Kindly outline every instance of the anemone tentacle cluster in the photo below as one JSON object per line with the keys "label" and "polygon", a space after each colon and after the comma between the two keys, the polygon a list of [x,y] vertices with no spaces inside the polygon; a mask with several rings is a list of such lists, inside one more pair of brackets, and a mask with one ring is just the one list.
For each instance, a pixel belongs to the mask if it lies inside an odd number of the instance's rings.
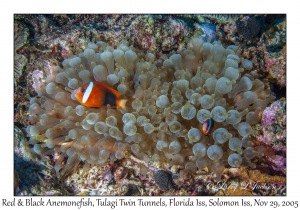
{"label": "anemone tentacle cluster", "polygon": [[[47,71],[46,79],[34,78],[34,87],[38,96],[31,99],[29,111],[32,125],[26,128],[30,139],[28,143],[33,145],[32,150],[36,153],[43,155],[55,154],[55,170],[58,177],[71,173],[80,162],[84,162],[84,171],[93,165],[104,165],[108,160],[113,161],[124,158],[126,151],[145,161],[151,161],[163,169],[178,165],[182,166],[181,175],[187,173],[193,173],[206,167],[220,176],[225,166],[238,167],[245,166],[256,167],[251,161],[255,156],[263,156],[262,152],[256,150],[251,139],[255,132],[251,126],[260,121],[259,114],[274,98],[263,81],[259,80],[255,71],[251,71],[252,67],[252,62],[238,56],[236,45],[230,45],[225,49],[220,42],[209,43],[195,37],[187,44],[186,48],[169,57],[163,56],[158,59],[151,53],[143,53],[129,45],[126,40],[121,40],[115,50],[104,42],[90,43],[84,51],[62,62],[63,68],[57,66]],[[123,98],[127,99],[126,109],[104,109],[88,108],[80,105],[74,96],[74,91],[79,87],[91,81],[100,81],[107,84],[120,92]],[[205,136],[201,131],[204,123],[212,118],[214,122],[214,127],[211,135]]]}

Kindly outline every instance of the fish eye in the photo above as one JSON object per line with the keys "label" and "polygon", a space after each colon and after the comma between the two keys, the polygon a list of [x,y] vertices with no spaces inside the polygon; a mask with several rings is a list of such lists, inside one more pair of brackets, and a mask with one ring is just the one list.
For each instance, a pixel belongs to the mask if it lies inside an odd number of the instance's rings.
{"label": "fish eye", "polygon": [[87,90],[82,88],[81,91],[81,92],[85,93],[84,92]]}

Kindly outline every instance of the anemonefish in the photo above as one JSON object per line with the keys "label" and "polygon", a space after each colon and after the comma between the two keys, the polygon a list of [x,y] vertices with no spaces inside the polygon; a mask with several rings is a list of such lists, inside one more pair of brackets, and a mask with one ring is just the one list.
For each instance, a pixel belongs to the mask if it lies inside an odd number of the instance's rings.
{"label": "anemonefish", "polygon": [[207,119],[202,126],[202,131],[205,136],[207,136],[212,132],[214,125],[214,121],[211,117],[210,119]]}
{"label": "anemonefish", "polygon": [[95,82],[91,81],[90,83],[85,84],[77,89],[75,90],[74,95],[78,101],[80,103],[84,106],[88,107],[99,108],[109,108],[106,106],[110,105],[111,108],[115,108],[119,107],[120,108],[125,109],[125,105],[127,100],[123,99],[120,99],[121,93],[120,93],[112,88],[106,84],[101,82]]}

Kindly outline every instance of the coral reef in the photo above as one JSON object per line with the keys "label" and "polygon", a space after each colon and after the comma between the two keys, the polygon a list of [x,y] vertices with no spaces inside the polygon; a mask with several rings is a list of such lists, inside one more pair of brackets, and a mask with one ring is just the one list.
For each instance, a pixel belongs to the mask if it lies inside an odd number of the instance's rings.
{"label": "coral reef", "polygon": [[[230,169],[226,169],[226,172],[229,176],[234,177],[240,177],[241,179],[246,181],[250,183],[250,182],[254,184],[257,183],[264,183],[275,184],[279,186],[281,185],[285,185],[286,179],[285,177],[279,176],[272,176],[267,174],[263,174],[261,171],[257,170],[248,170],[244,168],[236,169],[232,168]],[[251,187],[250,185],[247,187]]]}
{"label": "coral reef", "polygon": [[29,36],[29,30],[25,27],[20,24],[16,23],[14,25],[14,68],[14,80],[16,85],[16,82],[22,74],[23,67],[26,65],[27,59],[24,55],[18,54],[20,49],[26,44],[28,36]]}
{"label": "coral reef", "polygon": [[24,55],[16,54],[14,56],[14,76],[15,84],[18,79],[19,79],[22,74],[23,67],[25,66],[27,62],[27,58]]}
{"label": "coral reef", "polygon": [[170,172],[161,170],[158,170],[154,175],[154,177],[155,181],[161,190],[168,191],[172,189],[173,188],[173,184],[172,175]]}
{"label": "coral reef", "polygon": [[146,50],[149,52],[155,52],[159,51],[166,52],[180,49],[180,45],[184,45],[186,41],[185,37],[189,36],[192,30],[182,20],[173,18],[165,15],[149,15],[137,18],[129,27],[128,31],[132,38],[131,41],[137,45],[133,45],[142,50]]}
{"label": "coral reef", "polygon": [[[156,184],[152,181],[154,172],[146,172],[146,175],[142,175],[145,171],[146,167],[144,167],[142,161],[136,159],[129,156],[129,158],[116,161],[112,164],[108,163],[102,167],[93,167],[89,168],[83,176],[82,173],[82,167],[79,172],[73,174],[66,179],[66,186],[71,189],[72,189],[75,195],[148,195],[145,193],[149,193],[149,195],[159,195],[159,191],[158,187],[152,187]],[[153,194],[153,189],[157,193]],[[137,177],[141,177],[140,179]]]}
{"label": "coral reef", "polygon": [[276,53],[270,53],[266,52],[265,55],[265,68],[268,73],[269,73],[269,77],[276,82],[279,86],[283,87],[286,86],[286,49],[284,46],[283,49],[280,51]]}
{"label": "coral reef", "polygon": [[25,27],[18,23],[15,23],[14,26],[14,48],[15,52],[16,52],[22,48],[26,43],[29,35],[29,31],[28,28]]}
{"label": "coral reef", "polygon": [[286,19],[285,15],[266,15],[265,20],[266,18],[266,22],[269,24],[268,26],[262,35],[262,39],[264,39],[268,50],[276,52],[278,49],[282,49],[286,44]]}
{"label": "coral reef", "polygon": [[214,21],[212,22],[216,22],[220,24],[226,24],[233,21],[237,21],[238,20],[240,15],[224,14],[202,14],[204,15],[199,15],[201,16],[208,19]]}
{"label": "coral reef", "polygon": [[281,173],[286,174],[286,119],[285,100],[277,100],[269,107],[265,109],[262,115],[261,125],[262,135],[257,136],[257,140],[263,145],[267,145],[266,159],[267,163],[271,166],[273,170],[283,172]]}
{"label": "coral reef", "polygon": [[[83,53],[86,48],[92,48],[89,43],[106,42],[110,52],[120,48],[122,38],[126,38],[128,42],[123,42],[128,46],[132,45],[136,48],[129,47],[136,53],[139,63],[144,64],[148,62],[162,72],[169,71],[177,72],[168,78],[171,82],[185,79],[190,82],[189,68],[184,69],[185,75],[177,71],[176,66],[165,66],[164,62],[170,60],[174,62],[170,57],[176,53],[170,50],[175,50],[181,57],[182,66],[186,68],[185,58],[196,53],[188,43],[191,38],[213,34],[214,30],[225,49],[231,44],[235,44],[237,48],[234,53],[240,58],[239,66],[247,67],[247,59],[251,60],[253,66],[251,70],[244,69],[240,78],[256,69],[259,75],[250,75],[254,78],[264,78],[271,72],[276,72],[275,64],[269,65],[270,72],[265,69],[268,58],[279,60],[280,55],[276,49],[276,40],[285,43],[285,23],[278,19],[285,17],[272,15],[265,15],[266,21],[262,29],[262,39],[254,38],[252,44],[238,35],[235,21],[243,19],[245,15],[234,16],[202,15],[15,15],[15,20],[19,21],[30,30],[29,44],[17,51],[29,58],[26,67],[21,79],[15,90],[15,124],[22,127],[41,121],[37,114],[33,118],[29,108],[33,102],[41,103],[41,108],[47,111],[43,106],[46,95],[31,100],[31,104],[26,100],[36,94],[31,87],[32,79],[34,89],[40,88],[38,84],[49,84],[50,77],[58,73],[55,65],[66,71],[69,67],[62,65],[62,60],[71,59]],[[190,143],[188,138],[193,138],[195,129],[190,132],[191,135],[180,136],[175,138],[184,150],[185,164],[171,165],[173,153],[169,155],[166,151],[165,142],[159,142],[157,149],[158,138],[165,138],[169,133],[162,137],[156,128],[161,124],[154,124],[154,130],[152,134],[143,134],[143,137],[148,136],[147,141],[154,136],[152,145],[153,153],[147,151],[143,157],[129,154],[133,151],[125,145],[141,144],[134,139],[130,142],[113,140],[114,144],[112,150],[122,150],[125,158],[109,161],[99,166],[93,167],[85,162],[78,163],[79,167],[65,173],[65,177],[59,178],[62,182],[50,186],[51,190],[59,185],[55,192],[42,188],[50,182],[43,182],[41,189],[29,186],[20,191],[20,187],[14,188],[17,195],[23,194],[90,195],[213,195],[219,192],[215,178],[231,182],[233,176],[239,177],[243,180],[250,180],[242,173],[226,175],[226,171],[231,169],[226,159],[232,152],[227,143],[219,144],[223,151],[222,161],[225,167],[224,172],[219,172],[210,166],[197,170],[199,162],[195,161],[195,155],[192,150],[192,146],[200,142],[209,147],[214,141],[213,133],[206,137],[201,132],[202,123],[196,117],[189,122],[181,116],[181,112],[176,115],[177,121],[188,126],[183,127],[188,131],[194,128],[194,122],[199,124],[196,128],[202,134],[199,142]],[[278,152],[281,145],[266,145],[263,141],[259,142],[253,138],[245,141],[254,143],[253,147],[260,153],[265,153],[264,158],[256,157],[250,161],[261,171],[265,171],[260,176],[267,177],[277,171],[282,176],[281,169],[285,168],[285,153]],[[41,155],[46,162],[38,162],[53,168],[47,172],[48,179],[56,182],[57,175],[52,165],[60,161],[59,156],[61,152],[58,145],[51,149],[47,148],[47,138],[41,138],[38,144],[43,145],[42,150],[53,150],[47,155]],[[176,183],[175,190],[162,191],[154,181],[154,175],[157,169],[170,170]],[[39,159],[31,152],[36,149],[30,140],[22,139],[14,151],[21,157],[34,162]],[[161,91],[167,90],[167,94],[172,95],[171,91],[176,84],[172,84],[167,87],[152,88],[153,95],[165,94]],[[57,112],[57,108],[67,108],[62,104],[54,110],[52,117],[64,121],[73,119],[69,116],[65,119],[65,113]],[[252,195],[281,195],[285,193],[284,187],[279,191],[255,191]],[[138,85],[126,87],[133,92],[124,96],[129,99],[141,86],[138,76],[134,83]],[[17,176],[27,171],[18,169],[15,175],[16,185],[23,186],[25,181]],[[200,76],[204,84],[211,69],[206,70],[201,68]],[[118,118],[117,124],[125,139],[127,135],[122,129],[126,123]],[[71,157],[65,156],[62,161],[62,169],[58,170],[60,176]],[[160,122],[167,121],[163,109],[159,108],[155,114],[161,113]],[[201,62],[192,66],[191,76],[197,75],[196,66],[204,67]],[[127,112],[135,114],[138,110],[133,110],[131,100],[127,104]],[[216,28],[209,32],[203,28],[204,24],[213,24]],[[266,97],[270,92],[266,79],[263,80]],[[43,169],[28,166],[35,173],[43,174]],[[135,123],[138,133],[144,133],[144,127]],[[189,96],[179,91],[184,99],[180,102],[183,106]],[[215,122],[214,132],[223,125],[226,120],[221,123]],[[113,87],[117,89],[122,87],[122,77]],[[63,85],[54,81],[55,85],[63,90],[69,85]],[[236,108],[235,101],[226,100],[227,106],[231,105]],[[124,114],[122,110],[111,110],[106,110],[108,114],[118,112]],[[151,114],[145,112],[144,116],[154,123]],[[277,78],[270,73],[269,80],[277,83]],[[154,59],[147,60],[147,52],[153,53]],[[239,136],[238,130],[234,127],[228,130]],[[108,50],[101,45],[96,51],[103,47],[97,54]],[[202,94],[200,89],[195,89],[189,85],[188,89],[193,89],[197,93]],[[205,159],[208,165],[213,163],[207,155]],[[255,135],[258,127],[255,123],[252,127]],[[281,56],[279,66],[285,61],[285,56]],[[122,68],[115,67],[117,77]],[[170,148],[172,135],[166,142]],[[212,95],[204,85],[205,94]],[[245,147],[242,147],[241,157],[245,155]],[[213,183],[213,187],[204,187],[209,182]],[[225,191],[225,195],[233,195],[230,190]],[[106,63],[102,61],[99,63],[107,69]],[[260,117],[261,110],[254,114]],[[241,194],[246,193],[241,189],[237,189]],[[173,103],[173,97],[169,97],[169,102]],[[200,105],[190,104],[198,109]],[[93,70],[90,66],[83,70]],[[90,77],[96,79],[92,71]],[[83,118],[75,114],[75,119]],[[285,186],[285,180],[281,180],[281,184]],[[243,162],[243,167],[247,167],[247,163]],[[217,178],[211,171],[216,171]],[[193,162],[197,164],[194,171]],[[91,111],[97,114],[99,110]],[[244,115],[242,121],[247,121]],[[67,124],[61,124],[60,129]],[[47,135],[42,132],[39,136]],[[71,138],[68,142],[76,141]],[[253,107],[249,105],[251,113]],[[167,130],[171,131],[167,123]],[[246,63],[242,64],[243,57]],[[83,62],[86,66],[85,56]],[[83,80],[77,76],[78,81]],[[285,69],[280,74],[285,74]],[[130,80],[125,79],[125,84]],[[111,156],[117,153],[112,152]],[[77,164],[76,161],[70,164]],[[252,168],[247,171],[252,172]]]}
{"label": "coral reef", "polygon": [[38,195],[69,195],[73,194],[66,189],[66,188],[59,184],[60,181],[52,175],[52,167],[50,159],[46,157],[38,157],[31,152],[31,148],[26,144],[27,140],[23,133],[19,128],[15,126],[14,131],[14,188],[14,195],[27,195],[31,196]]}
{"label": "coral reef", "polygon": [[[152,52],[156,52],[176,50],[180,48],[180,45],[185,45],[187,40],[186,37],[190,37],[193,32],[193,26],[187,25],[181,20],[170,15],[98,15],[59,15],[47,16],[39,15],[35,16],[31,15],[26,15],[22,18],[24,22],[33,26],[35,28],[31,32],[35,35],[35,39],[31,41],[40,49],[53,51],[54,48],[62,48],[73,54],[77,54],[79,49],[83,49],[88,40],[92,40],[96,42],[100,40],[113,44],[118,39],[123,36],[127,38],[130,44],[142,50],[146,50]],[[69,24],[62,24],[67,22]]]}
{"label": "coral reef", "polygon": [[[249,74],[240,75],[242,71],[252,69],[251,61],[238,57],[235,51],[237,47],[232,45],[226,48],[217,42],[211,44],[195,37],[180,54],[175,54],[164,60],[158,59],[151,53],[141,54],[134,47],[129,48],[127,41],[121,39],[116,50],[108,46],[105,42],[89,43],[83,53],[63,61],[63,69],[58,66],[51,67],[42,80],[38,77],[33,78],[35,89],[40,98],[35,97],[30,100],[29,117],[31,123],[36,125],[26,127],[30,140],[28,144],[33,145],[33,151],[41,155],[57,154],[54,168],[58,177],[72,173],[82,160],[85,169],[92,165],[104,165],[109,158],[111,163],[124,157],[126,151],[130,151],[137,157],[144,160],[156,162],[162,167],[171,167],[175,165],[181,165],[185,169],[180,171],[181,176],[187,173],[193,173],[207,167],[220,177],[223,169],[227,164],[233,167],[247,166],[256,167],[251,161],[254,157],[264,155],[254,149],[250,136],[256,134],[250,126],[259,122],[259,110],[263,110],[274,98],[265,88],[264,83],[257,79],[254,71]],[[101,81],[115,88],[128,100],[126,110],[120,109],[98,109],[85,107],[79,104],[74,94],[77,88],[91,81]],[[200,127],[211,117],[216,124],[211,138],[201,134]],[[186,161],[187,156],[191,156],[190,160]]]}
{"label": "coral reef", "polygon": [[262,173],[258,170],[247,171],[247,170],[243,168],[237,169],[226,169],[225,172],[231,177],[236,177],[227,180],[226,182],[218,183],[211,186],[220,190],[214,195],[218,196],[225,195],[230,196],[245,195],[243,196],[256,195],[274,195],[279,196],[277,195],[286,196],[286,178],[279,176],[272,176]]}
{"label": "coral reef", "polygon": [[261,30],[262,27],[264,22],[264,18],[261,14],[261,16],[256,16],[252,17],[246,16],[236,22],[237,30],[238,34],[243,36],[245,39],[250,40],[251,40],[257,36]]}
{"label": "coral reef", "polygon": [[225,191],[221,190],[217,192],[215,196],[251,196],[254,194],[249,190],[245,189],[242,187],[236,187],[232,185],[230,187],[226,188],[226,190]]}

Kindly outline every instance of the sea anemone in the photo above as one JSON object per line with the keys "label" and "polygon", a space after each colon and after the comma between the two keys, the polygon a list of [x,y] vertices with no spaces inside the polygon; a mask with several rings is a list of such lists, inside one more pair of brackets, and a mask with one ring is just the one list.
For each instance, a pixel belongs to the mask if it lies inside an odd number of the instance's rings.
{"label": "sea anemone", "polygon": [[[208,43],[199,38],[194,38],[177,54],[173,54],[168,58],[164,56],[158,59],[151,53],[143,53],[129,45],[126,40],[121,40],[115,49],[100,41],[96,43],[89,43],[84,51],[63,61],[62,67],[56,66],[46,72],[46,79],[34,78],[34,86],[38,96],[30,99],[29,118],[32,125],[27,127],[27,131],[30,138],[28,144],[32,145],[32,151],[41,155],[55,155],[55,164],[54,168],[58,177],[72,173],[77,167],[80,162],[84,163],[84,171],[94,165],[104,165],[108,160],[112,162],[125,157],[126,152],[130,152],[136,157],[143,160],[155,162],[162,169],[170,168],[174,165],[180,165],[182,170],[179,174],[193,173],[206,167],[220,177],[225,166],[238,167],[256,167],[251,161],[255,156],[264,155],[254,148],[251,138],[255,133],[251,126],[259,122],[259,110],[263,110],[274,98],[261,80],[257,79],[256,71],[251,71],[252,65],[251,61],[241,58],[237,53],[237,48],[234,44],[224,48],[220,42]],[[74,96],[74,91],[79,87],[91,81],[100,81],[119,91],[127,100],[126,109],[113,109],[108,106],[106,110],[81,106]],[[214,122],[211,135],[203,135],[202,127],[211,118]]]}

